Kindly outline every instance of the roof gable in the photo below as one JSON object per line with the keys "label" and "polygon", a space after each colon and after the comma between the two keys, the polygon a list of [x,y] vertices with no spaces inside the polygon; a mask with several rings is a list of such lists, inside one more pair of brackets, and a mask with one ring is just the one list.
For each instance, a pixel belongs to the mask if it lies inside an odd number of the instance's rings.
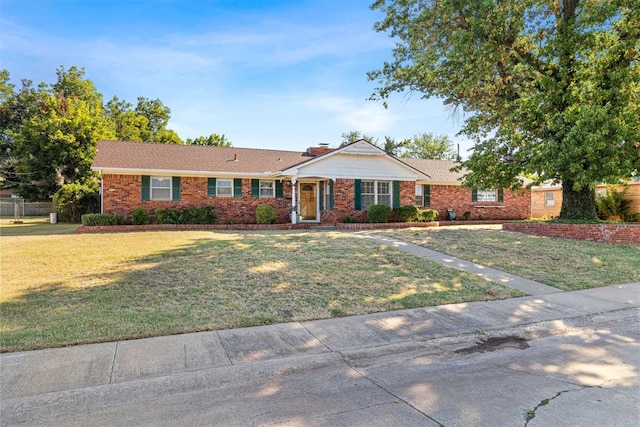
{"label": "roof gable", "polygon": [[282,171],[282,175],[300,178],[310,177],[339,178],[356,179],[354,178],[367,179],[412,180],[430,178],[427,174],[389,155],[383,150],[365,140],[360,140]]}

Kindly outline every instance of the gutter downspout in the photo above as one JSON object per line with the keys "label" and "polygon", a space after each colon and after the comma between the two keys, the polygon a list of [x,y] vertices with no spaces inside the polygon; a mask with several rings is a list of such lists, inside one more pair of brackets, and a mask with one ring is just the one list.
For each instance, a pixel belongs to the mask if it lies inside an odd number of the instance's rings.
{"label": "gutter downspout", "polygon": [[98,171],[100,178],[100,213],[104,215],[104,188],[102,170]]}

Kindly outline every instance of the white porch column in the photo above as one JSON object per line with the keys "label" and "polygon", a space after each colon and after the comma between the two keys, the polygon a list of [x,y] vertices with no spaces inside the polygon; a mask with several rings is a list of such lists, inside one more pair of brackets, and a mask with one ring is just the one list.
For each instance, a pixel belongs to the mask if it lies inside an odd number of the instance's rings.
{"label": "white porch column", "polygon": [[292,199],[291,203],[292,207],[291,212],[291,221],[292,225],[297,223],[297,219],[296,198],[296,178],[292,176],[291,180],[292,184]]}

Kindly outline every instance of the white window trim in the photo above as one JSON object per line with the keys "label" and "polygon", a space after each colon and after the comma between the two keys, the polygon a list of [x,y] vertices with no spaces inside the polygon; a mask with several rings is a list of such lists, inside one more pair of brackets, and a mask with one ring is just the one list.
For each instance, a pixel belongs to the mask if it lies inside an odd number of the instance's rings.
{"label": "white window trim", "polygon": [[481,189],[477,190],[477,202],[496,202],[498,201],[498,197],[497,192],[496,190],[479,190]]}
{"label": "white window trim", "polygon": [[551,207],[555,205],[555,200],[554,193],[552,192],[545,192],[545,206],[547,207]]}
{"label": "white window trim", "polygon": [[[259,188],[258,186],[259,192],[259,198],[275,198],[276,187],[276,183],[275,180],[259,180]],[[263,183],[270,183],[271,187],[271,195],[263,195],[263,187]],[[265,191],[267,189],[265,188],[264,188]]]}
{"label": "white window trim", "polygon": [[[368,183],[372,182],[373,184],[374,193],[366,193],[361,190],[361,203],[363,195],[369,196],[374,195],[374,202],[371,204],[380,204],[379,201],[380,196],[389,196],[389,203],[387,206],[393,207],[393,182],[384,180],[362,180],[362,185],[366,182]],[[388,193],[382,194],[378,192],[378,183],[388,183]],[[362,209],[367,210],[369,206],[364,206],[364,203],[362,203]]]}
{"label": "white window trim", "polygon": [[424,206],[423,185],[421,184],[416,184],[415,187],[415,202],[417,206]]}
{"label": "white window trim", "polygon": [[[173,181],[172,177],[160,176],[150,176],[149,181],[149,199],[159,201],[171,201],[173,192]],[[154,197],[154,189],[159,190],[169,190],[168,197],[164,198]],[[154,180],[169,180],[169,187],[153,187]]]}
{"label": "white window trim", "polygon": [[[217,178],[216,181],[216,196],[219,197],[233,197],[234,189],[234,181],[233,179],[221,178]],[[221,194],[219,190],[223,188],[224,189],[230,189],[230,193],[228,194]],[[229,182],[231,186],[225,186],[227,187],[220,186],[221,181],[222,182]]]}

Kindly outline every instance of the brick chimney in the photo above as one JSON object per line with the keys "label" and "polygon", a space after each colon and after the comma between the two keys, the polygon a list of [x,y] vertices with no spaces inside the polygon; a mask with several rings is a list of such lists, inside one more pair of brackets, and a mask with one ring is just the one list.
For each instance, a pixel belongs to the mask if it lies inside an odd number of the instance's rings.
{"label": "brick chimney", "polygon": [[306,153],[311,156],[320,156],[332,151],[333,151],[333,149],[329,147],[327,143],[322,143],[318,145],[320,146],[315,147],[311,147],[307,148]]}

